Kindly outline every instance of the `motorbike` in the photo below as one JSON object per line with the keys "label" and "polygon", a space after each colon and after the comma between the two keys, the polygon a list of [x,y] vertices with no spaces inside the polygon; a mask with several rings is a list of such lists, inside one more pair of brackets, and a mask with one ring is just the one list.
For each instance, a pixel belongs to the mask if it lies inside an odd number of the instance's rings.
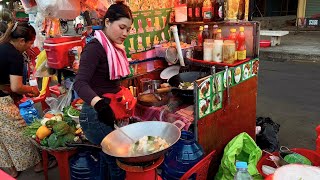
{"label": "motorbike", "polygon": [[60,19],[60,21],[61,29],[63,33],[67,33],[69,29],[68,28],[68,20],[64,19]]}
{"label": "motorbike", "polygon": [[74,31],[75,30],[77,34],[82,35],[82,33],[84,30],[84,17],[82,15],[78,15],[80,16],[77,16],[73,22],[74,27]]}

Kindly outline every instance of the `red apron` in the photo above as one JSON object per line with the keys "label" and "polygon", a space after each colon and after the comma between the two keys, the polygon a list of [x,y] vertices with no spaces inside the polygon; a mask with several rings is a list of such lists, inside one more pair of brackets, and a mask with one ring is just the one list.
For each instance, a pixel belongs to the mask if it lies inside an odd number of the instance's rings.
{"label": "red apron", "polygon": [[110,93],[103,94],[103,96],[110,99],[110,106],[113,111],[115,115],[116,120],[119,120],[127,118],[132,117],[137,100],[132,94],[130,90],[126,88],[121,86],[121,90],[117,93],[116,94]]}

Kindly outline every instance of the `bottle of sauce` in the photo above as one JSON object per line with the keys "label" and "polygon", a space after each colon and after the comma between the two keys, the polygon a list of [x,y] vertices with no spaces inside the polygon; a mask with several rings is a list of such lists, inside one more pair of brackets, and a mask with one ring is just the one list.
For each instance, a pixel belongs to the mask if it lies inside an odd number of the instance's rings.
{"label": "bottle of sauce", "polygon": [[213,9],[211,0],[204,0],[203,3],[202,11],[203,15],[203,22],[208,22],[212,21],[213,17]]}
{"label": "bottle of sauce", "polygon": [[195,12],[195,21],[201,21],[203,20],[202,15],[202,9],[203,1],[201,0],[194,0],[196,1]]}
{"label": "bottle of sauce", "polygon": [[202,33],[202,41],[203,39],[202,44],[205,40],[206,39],[210,39],[210,34],[208,29],[208,25],[204,25],[204,29]]}
{"label": "bottle of sauce", "polygon": [[241,27],[239,28],[240,32],[238,37],[237,50],[237,59],[241,61],[241,60],[245,60],[246,58],[246,43],[245,38],[244,27]]}
{"label": "bottle of sauce", "polygon": [[214,25],[213,28],[213,30],[211,35],[211,39],[216,39],[217,32],[218,28],[218,25]]}
{"label": "bottle of sauce", "polygon": [[197,46],[202,46],[203,40],[203,36],[202,38],[203,32],[203,26],[200,26],[199,28],[198,37],[198,41]]}
{"label": "bottle of sauce", "polygon": [[217,29],[217,33],[215,39],[216,40],[223,40],[222,34],[222,30],[221,29]]}
{"label": "bottle of sauce", "polygon": [[[228,39],[232,41],[234,41],[234,42],[237,48],[238,41],[237,34],[237,33],[235,28],[231,28],[230,31],[230,33]],[[237,52],[235,52],[235,60],[237,60]]]}
{"label": "bottle of sauce", "polygon": [[224,19],[225,14],[224,13],[224,0],[216,0],[216,3],[214,5],[214,21],[223,21]]}
{"label": "bottle of sauce", "polygon": [[187,3],[187,7],[188,21],[194,21],[195,19],[194,20],[195,16],[195,0],[188,0]]}

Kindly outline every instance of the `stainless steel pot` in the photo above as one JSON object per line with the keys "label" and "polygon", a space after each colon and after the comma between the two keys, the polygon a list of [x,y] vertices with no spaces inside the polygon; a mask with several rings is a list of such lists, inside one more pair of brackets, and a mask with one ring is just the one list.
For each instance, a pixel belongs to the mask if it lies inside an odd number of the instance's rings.
{"label": "stainless steel pot", "polygon": [[158,136],[167,141],[170,145],[168,148],[155,153],[143,155],[143,156],[136,154],[132,154],[128,151],[130,147],[133,142],[119,130],[115,130],[106,136],[101,143],[102,148],[103,152],[111,156],[117,157],[121,161],[129,163],[136,163],[147,162],[152,161],[158,158],[165,153],[168,149],[170,147],[178,141],[181,135],[180,129],[175,125],[170,123],[157,121],[148,121],[144,122],[140,122],[129,125],[119,128],[124,132],[131,138],[136,142],[137,141],[144,136]]}

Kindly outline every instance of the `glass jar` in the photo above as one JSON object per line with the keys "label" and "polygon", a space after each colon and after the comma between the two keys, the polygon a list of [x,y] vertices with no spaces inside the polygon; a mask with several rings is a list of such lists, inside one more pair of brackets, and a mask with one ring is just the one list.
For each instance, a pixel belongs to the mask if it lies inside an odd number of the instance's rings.
{"label": "glass jar", "polygon": [[213,49],[213,54],[212,52],[213,57],[213,61],[216,62],[222,62],[223,44],[223,40],[214,40]]}
{"label": "glass jar", "polygon": [[224,40],[223,47],[223,62],[226,63],[230,64],[234,63],[235,60],[236,62],[236,57],[235,59],[236,53],[236,45],[234,41],[232,40],[226,40],[225,42]]}
{"label": "glass jar", "polygon": [[206,39],[204,40],[203,51],[203,57],[204,61],[209,61],[207,62],[213,61],[213,54],[214,40],[212,39]]}

